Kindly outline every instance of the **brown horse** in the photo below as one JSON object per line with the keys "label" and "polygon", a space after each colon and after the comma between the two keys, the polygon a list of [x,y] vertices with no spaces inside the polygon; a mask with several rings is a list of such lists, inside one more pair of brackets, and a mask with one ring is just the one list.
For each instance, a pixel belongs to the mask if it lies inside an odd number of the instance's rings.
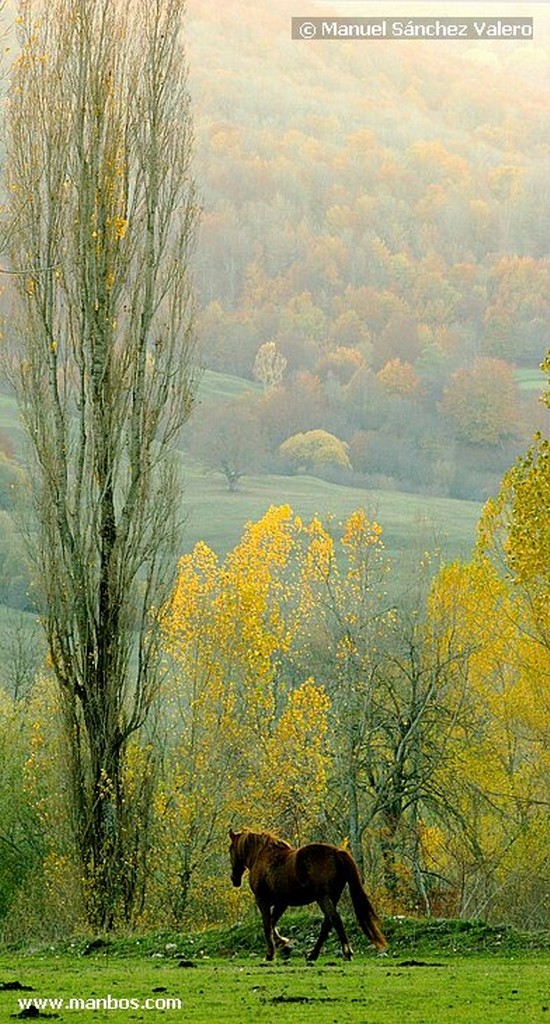
{"label": "brown horse", "polygon": [[331,929],[335,928],[341,943],[343,958],[350,961],[352,953],[341,918],[337,910],[337,905],[347,882],[358,923],[366,935],[377,948],[386,949],[387,942],[381,930],[379,920],[363,887],[359,871],[351,855],[345,850],[329,844],[314,843],[298,848],[268,833],[245,830],[234,832],[230,829],[231,880],[234,886],[240,886],[245,868],[249,868],[249,882],[262,917],[267,946],[267,960],[274,960],[275,946],[284,949],[290,942],[276,930],[276,924],[288,906],[301,906],[317,902],[324,916],[317,942],[306,958],[310,961],[316,960]]}

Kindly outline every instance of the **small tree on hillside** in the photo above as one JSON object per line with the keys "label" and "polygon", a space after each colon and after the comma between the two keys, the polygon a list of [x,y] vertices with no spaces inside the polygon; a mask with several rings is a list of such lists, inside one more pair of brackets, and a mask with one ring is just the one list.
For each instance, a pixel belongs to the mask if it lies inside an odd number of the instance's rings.
{"label": "small tree on hillside", "polygon": [[319,470],[329,467],[336,467],[346,469],[351,469],[351,463],[348,456],[348,444],[329,432],[319,429],[296,434],[288,438],[279,448],[279,452],[282,457],[289,460],[298,470]]}
{"label": "small tree on hillside", "polygon": [[255,415],[254,398],[246,393],[239,398],[213,402],[204,402],[193,416],[189,428],[187,442],[191,451],[212,470],[222,473],[226,480],[228,489],[232,493],[238,490],[241,479],[257,470],[265,456],[265,444],[262,428]]}
{"label": "small tree on hillside", "polygon": [[254,377],[263,385],[264,391],[268,391],[282,383],[287,364],[287,360],[285,356],[279,352],[274,341],[270,341],[261,345],[256,355],[254,363]]}

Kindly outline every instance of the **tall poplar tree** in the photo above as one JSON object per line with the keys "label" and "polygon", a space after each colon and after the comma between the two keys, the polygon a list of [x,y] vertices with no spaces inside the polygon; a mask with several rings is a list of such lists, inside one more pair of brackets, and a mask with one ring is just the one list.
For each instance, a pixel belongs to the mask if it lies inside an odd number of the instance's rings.
{"label": "tall poplar tree", "polygon": [[160,606],[172,587],[178,531],[179,490],[176,449],[180,428],[190,412],[194,392],[192,298],[188,266],[198,211],[191,174],[192,129],[183,36],[184,0],[52,0],[38,4],[24,0],[19,3],[20,52],[12,73],[7,128],[7,189],[11,198],[10,261],[18,293],[18,329],[10,364],[29,445],[28,466],[34,516],[27,537],[35,591],[66,718],[75,840],[81,857],[89,921],[97,928],[111,928],[122,906],[131,915],[131,872],[125,850],[124,754],[128,738],[145,723],[158,683],[158,635],[152,608]]}

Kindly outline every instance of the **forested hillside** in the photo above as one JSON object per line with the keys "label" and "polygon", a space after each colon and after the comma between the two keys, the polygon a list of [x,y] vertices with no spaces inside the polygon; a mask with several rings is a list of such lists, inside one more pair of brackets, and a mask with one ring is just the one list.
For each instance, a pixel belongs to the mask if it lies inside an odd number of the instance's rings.
{"label": "forested hillside", "polygon": [[[538,43],[332,43],[291,41],[292,4],[239,3],[222,10],[197,0],[190,4],[191,87],[196,109],[197,163],[205,212],[196,267],[203,360],[208,368],[241,376],[262,386],[236,403],[205,404],[194,416],[188,441],[195,453],[230,476],[255,469],[303,470],[341,481],[482,499],[495,491],[500,475],[541,420],[537,398],[543,379],[538,370],[547,342],[550,284],[548,254],[548,56],[542,40],[544,12],[537,8]],[[330,438],[313,436],[304,451],[300,435],[322,429]]]}

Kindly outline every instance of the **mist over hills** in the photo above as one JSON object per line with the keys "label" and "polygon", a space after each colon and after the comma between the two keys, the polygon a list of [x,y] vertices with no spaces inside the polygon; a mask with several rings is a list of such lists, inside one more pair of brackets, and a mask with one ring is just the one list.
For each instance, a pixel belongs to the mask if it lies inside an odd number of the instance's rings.
{"label": "mist over hills", "polygon": [[[540,7],[521,5],[524,16],[536,7],[536,39],[528,42],[299,42],[289,38],[294,4],[238,4],[222,11],[197,1],[189,6],[190,83],[195,105],[198,176],[205,206],[196,267],[203,360],[207,368],[253,380],[258,349],[272,343],[285,362],[279,380],[264,383],[265,395],[250,394],[234,416],[230,406],[222,410],[234,438],[239,421],[254,422],[257,434],[252,468],[278,471],[292,467],[281,463],[280,445],[295,434],[323,429],[345,444],[351,468],[336,463],[323,469],[337,480],[481,500],[496,489],[501,473],[543,421],[536,397],[543,380],[537,369],[546,348],[549,307],[548,220],[548,16]],[[191,447],[209,462],[213,458],[205,420],[217,420],[211,408],[193,420]],[[384,5],[317,4],[308,9],[342,15],[391,13]],[[478,5],[451,5],[448,12],[476,13]],[[423,4],[414,14],[441,13],[437,5]],[[242,444],[239,471],[249,468]],[[411,5],[390,5],[394,13]]]}

